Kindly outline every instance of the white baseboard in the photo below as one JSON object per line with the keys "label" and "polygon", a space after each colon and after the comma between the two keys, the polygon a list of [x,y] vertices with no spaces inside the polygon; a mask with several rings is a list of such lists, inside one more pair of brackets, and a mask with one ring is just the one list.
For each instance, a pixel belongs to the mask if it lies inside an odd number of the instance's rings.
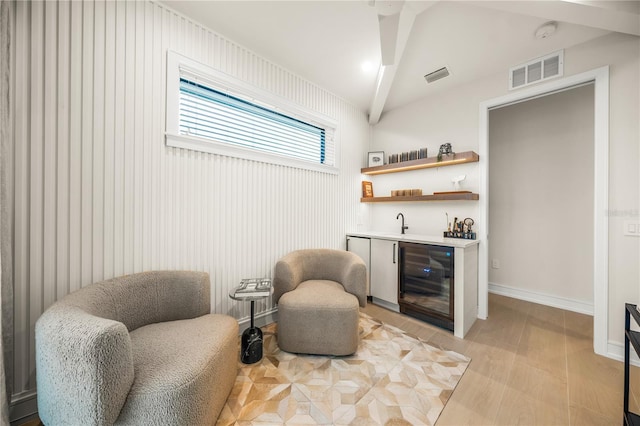
{"label": "white baseboard", "polygon": [[509,297],[527,301],[553,307],[593,316],[594,314],[594,308],[593,304],[587,303],[580,301],[552,295],[534,291],[521,289],[494,283],[489,283],[489,292]]}
{"label": "white baseboard", "polygon": [[[624,361],[624,345],[617,343],[612,342],[608,342],[607,349],[607,357],[620,361]],[[638,361],[636,354],[635,356],[635,351],[631,350],[631,361]]]}
{"label": "white baseboard", "polygon": [[[607,347],[607,352],[606,356],[609,358],[624,362],[624,344],[609,341]],[[630,351],[630,364],[640,368],[640,359],[631,346]]]}

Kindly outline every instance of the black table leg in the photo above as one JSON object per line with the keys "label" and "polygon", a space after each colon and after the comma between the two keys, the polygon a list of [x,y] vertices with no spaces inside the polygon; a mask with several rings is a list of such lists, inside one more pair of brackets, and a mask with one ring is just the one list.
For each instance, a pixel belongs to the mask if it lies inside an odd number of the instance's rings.
{"label": "black table leg", "polygon": [[263,334],[261,329],[254,326],[254,302],[252,299],[251,304],[251,322],[250,327],[243,332],[241,342],[241,361],[245,364],[252,364],[260,361],[263,355]]}

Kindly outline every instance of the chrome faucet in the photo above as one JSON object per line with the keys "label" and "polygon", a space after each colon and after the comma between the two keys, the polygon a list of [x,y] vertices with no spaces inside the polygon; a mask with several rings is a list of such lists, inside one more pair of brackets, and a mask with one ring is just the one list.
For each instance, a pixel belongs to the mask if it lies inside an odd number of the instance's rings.
{"label": "chrome faucet", "polygon": [[396,218],[397,219],[401,217],[402,217],[401,232],[401,234],[405,234],[405,230],[408,229],[408,226],[405,226],[405,219],[403,214],[401,213],[399,213]]}

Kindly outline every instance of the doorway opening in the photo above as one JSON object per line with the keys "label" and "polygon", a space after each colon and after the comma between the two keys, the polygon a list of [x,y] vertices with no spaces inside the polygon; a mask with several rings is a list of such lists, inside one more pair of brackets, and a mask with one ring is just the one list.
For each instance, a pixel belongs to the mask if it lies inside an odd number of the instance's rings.
{"label": "doorway opening", "polygon": [[489,265],[490,260],[488,255],[490,242],[489,217],[489,149],[489,110],[499,107],[526,101],[592,82],[594,86],[593,164],[593,227],[584,231],[593,233],[593,248],[592,255],[594,339],[594,350],[597,354],[608,356],[608,243],[608,189],[609,173],[608,169],[609,133],[609,67],[604,67],[561,79],[480,103],[479,138],[479,176],[480,184],[479,217],[478,230],[480,234],[479,258],[478,313],[479,318],[486,318],[488,313]]}
{"label": "doorway opening", "polygon": [[593,278],[591,265],[593,249],[593,130],[594,86],[591,82],[586,84],[527,101],[491,109],[489,119],[489,232],[491,239],[489,247],[489,290],[493,293],[593,316]]}

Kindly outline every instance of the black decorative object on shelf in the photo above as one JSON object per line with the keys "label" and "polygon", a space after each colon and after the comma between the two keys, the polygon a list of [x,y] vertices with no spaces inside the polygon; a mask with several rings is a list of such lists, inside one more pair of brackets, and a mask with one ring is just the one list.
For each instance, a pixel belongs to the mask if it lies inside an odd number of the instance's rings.
{"label": "black decorative object on shelf", "polygon": [[447,238],[455,238],[464,239],[475,240],[476,238],[476,233],[474,232],[461,232],[445,231],[444,233],[443,231],[443,236]]}
{"label": "black decorative object on shelf", "polygon": [[455,153],[452,150],[452,148],[451,143],[445,143],[440,146],[439,151],[437,156],[437,160],[438,162],[442,161],[444,155],[445,156],[454,155],[455,157]]}
{"label": "black decorative object on shelf", "polygon": [[[443,231],[443,236],[447,238],[456,238],[474,240],[476,239],[476,233],[472,231],[472,227],[475,221],[471,218],[466,218],[462,221],[458,221],[456,216],[453,222],[453,227],[449,222],[447,231]],[[448,213],[445,213],[447,217],[447,223],[448,221]]]}

